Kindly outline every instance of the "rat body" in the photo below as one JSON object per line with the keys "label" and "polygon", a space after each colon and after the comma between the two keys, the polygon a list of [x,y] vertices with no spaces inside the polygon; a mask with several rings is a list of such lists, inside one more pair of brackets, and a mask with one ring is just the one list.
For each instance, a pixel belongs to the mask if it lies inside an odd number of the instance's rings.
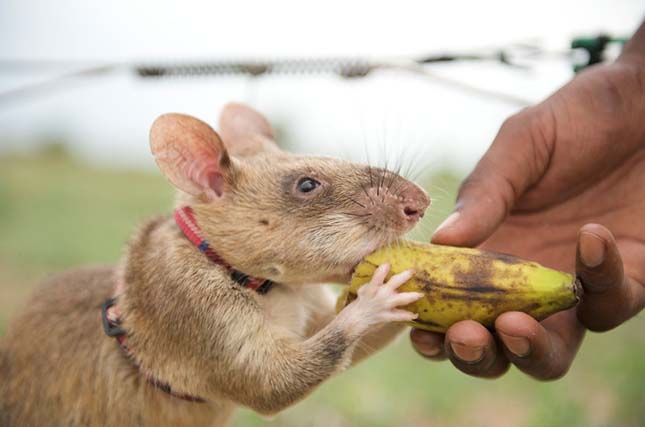
{"label": "rat body", "polygon": [[[54,277],[36,292],[23,313],[13,322],[0,346],[0,426],[224,426],[239,404],[263,414],[273,414],[297,402],[325,380],[388,343],[402,329],[399,322],[414,319],[414,314],[396,308],[417,300],[422,294],[396,292],[397,287],[411,277],[411,273],[398,274],[383,285],[388,266],[379,268],[371,285],[363,287],[358,299],[336,315],[333,294],[320,282],[346,282],[354,266],[369,252],[402,236],[417,222],[430,201],[422,189],[391,172],[333,159],[297,156],[281,151],[273,144],[271,127],[260,114],[240,104],[229,104],[220,116],[220,136],[205,123],[184,115],[172,114],[159,117],[151,129],[151,148],[162,171],[179,190],[177,206],[191,206],[200,229],[219,256],[242,273],[276,282],[265,295],[236,284],[222,266],[214,264],[187,239],[170,215],[151,219],[134,234],[118,267],[77,269]],[[126,331],[129,356],[101,329],[101,304],[114,295],[121,313],[121,327]],[[150,384],[143,373],[171,386],[174,391],[199,397],[203,403],[177,398]]]}

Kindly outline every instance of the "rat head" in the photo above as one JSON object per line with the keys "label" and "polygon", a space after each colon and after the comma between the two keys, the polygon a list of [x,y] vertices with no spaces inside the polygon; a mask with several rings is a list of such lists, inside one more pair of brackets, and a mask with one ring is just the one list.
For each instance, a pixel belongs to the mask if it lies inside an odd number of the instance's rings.
{"label": "rat head", "polygon": [[151,149],[163,174],[179,189],[178,204],[191,206],[205,237],[216,252],[231,265],[247,274],[283,283],[312,283],[326,281],[345,281],[356,264],[368,253],[401,237],[416,224],[429,204],[429,198],[421,188],[390,171],[331,158],[298,156],[280,150],[273,141],[273,133],[266,119],[254,110],[239,104],[228,104],[220,117],[220,136],[204,122],[186,115],[166,114],[156,120],[151,129]]}

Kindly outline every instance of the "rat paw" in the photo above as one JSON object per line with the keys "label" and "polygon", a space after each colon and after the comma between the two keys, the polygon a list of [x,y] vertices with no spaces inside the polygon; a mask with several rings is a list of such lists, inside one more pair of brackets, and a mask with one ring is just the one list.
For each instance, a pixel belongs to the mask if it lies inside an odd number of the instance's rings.
{"label": "rat paw", "polygon": [[372,326],[392,322],[404,322],[416,319],[417,314],[398,308],[414,302],[423,297],[424,293],[414,292],[397,292],[398,288],[414,276],[414,270],[407,270],[391,277],[389,281],[385,282],[386,277],[390,270],[390,265],[386,263],[377,268],[370,282],[362,286],[357,293],[358,297],[342,311],[349,316],[366,330]]}

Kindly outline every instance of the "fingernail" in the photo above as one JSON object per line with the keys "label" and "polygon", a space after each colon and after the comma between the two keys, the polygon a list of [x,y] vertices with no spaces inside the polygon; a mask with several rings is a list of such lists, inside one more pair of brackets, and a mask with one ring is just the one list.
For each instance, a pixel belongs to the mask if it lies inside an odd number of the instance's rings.
{"label": "fingernail", "polygon": [[498,334],[506,347],[510,352],[519,357],[526,357],[530,352],[530,342],[527,338],[523,337],[517,337],[509,335],[503,333],[498,331]]}
{"label": "fingernail", "polygon": [[589,268],[594,268],[600,265],[604,261],[605,255],[605,244],[601,239],[593,234],[585,232],[582,232],[579,237],[580,253],[581,260],[584,265]]}
{"label": "fingernail", "polygon": [[467,363],[475,363],[480,361],[483,357],[483,347],[477,347],[467,346],[463,344],[459,343],[452,342],[450,345],[452,351],[458,358]]}
{"label": "fingernail", "polygon": [[457,211],[450,214],[437,228],[434,232],[435,235],[443,229],[447,228],[453,225],[458,220],[460,216],[460,213],[461,212]]}
{"label": "fingernail", "polygon": [[426,340],[422,338],[417,337],[414,342],[416,349],[423,355],[427,357],[433,357],[439,355],[441,351],[441,346],[437,344],[434,340]]}

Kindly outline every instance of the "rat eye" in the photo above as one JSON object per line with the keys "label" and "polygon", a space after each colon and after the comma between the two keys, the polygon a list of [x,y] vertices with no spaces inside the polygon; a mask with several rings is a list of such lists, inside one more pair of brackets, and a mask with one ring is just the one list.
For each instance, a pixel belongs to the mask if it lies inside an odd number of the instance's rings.
{"label": "rat eye", "polygon": [[297,184],[297,190],[302,193],[308,193],[314,190],[321,185],[318,181],[314,179],[309,177],[305,177],[300,179]]}

